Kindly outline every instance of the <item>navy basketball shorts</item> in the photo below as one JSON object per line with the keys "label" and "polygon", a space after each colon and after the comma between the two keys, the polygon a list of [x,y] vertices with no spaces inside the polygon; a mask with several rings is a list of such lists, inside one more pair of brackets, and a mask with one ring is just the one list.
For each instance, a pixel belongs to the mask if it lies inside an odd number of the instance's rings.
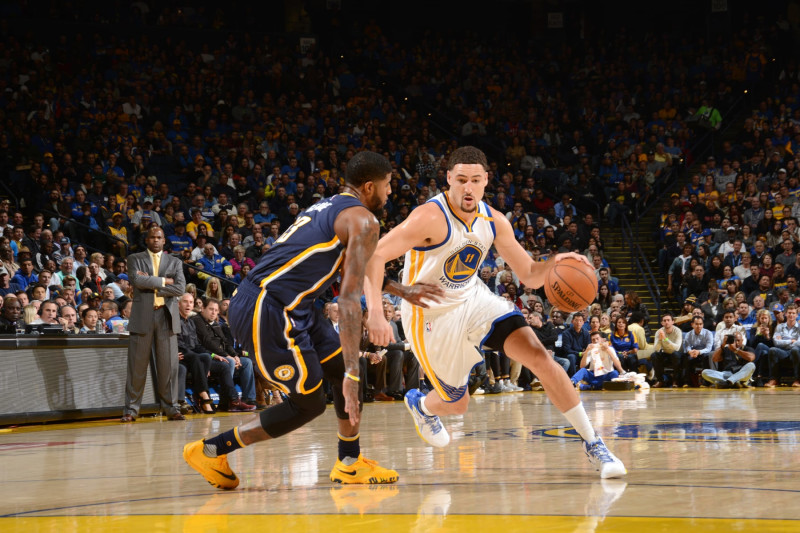
{"label": "navy basketball shorts", "polygon": [[330,322],[324,319],[321,310],[313,306],[290,310],[272,299],[266,291],[245,280],[231,299],[229,310],[229,322],[234,337],[254,358],[263,376],[287,394],[310,394],[321,386],[324,374],[329,374],[334,367],[343,373],[337,377],[344,375],[341,361],[341,347],[339,337]]}

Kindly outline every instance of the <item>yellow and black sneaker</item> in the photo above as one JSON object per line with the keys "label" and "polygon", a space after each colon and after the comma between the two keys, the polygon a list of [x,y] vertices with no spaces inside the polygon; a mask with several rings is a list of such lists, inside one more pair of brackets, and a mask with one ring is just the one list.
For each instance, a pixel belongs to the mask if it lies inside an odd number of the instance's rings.
{"label": "yellow and black sneaker", "polygon": [[183,450],[183,457],[187,464],[199,473],[213,486],[220,489],[228,490],[236,488],[239,483],[239,479],[229,466],[225,455],[220,456],[213,458],[207,456],[203,453],[204,443],[203,439],[186,445]]}
{"label": "yellow and black sneaker", "polygon": [[330,476],[331,481],[344,484],[378,484],[393,483],[397,481],[399,477],[396,471],[384,468],[378,465],[379,464],[360,455],[354,463],[346,466],[341,460],[337,460]]}

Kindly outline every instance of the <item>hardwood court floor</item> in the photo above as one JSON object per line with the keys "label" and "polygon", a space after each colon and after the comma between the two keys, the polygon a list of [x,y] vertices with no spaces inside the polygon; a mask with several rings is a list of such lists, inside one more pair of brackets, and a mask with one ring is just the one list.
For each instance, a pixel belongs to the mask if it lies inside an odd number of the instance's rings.
{"label": "hardwood court floor", "polygon": [[623,480],[600,480],[585,458],[575,434],[542,393],[520,393],[475,397],[467,415],[444,420],[454,440],[445,450],[428,447],[418,437],[403,403],[367,404],[361,442],[366,456],[400,471],[399,483],[386,486],[338,486],[327,480],[336,455],[334,413],[330,410],[307,427],[281,439],[249,447],[231,455],[231,465],[243,481],[237,491],[223,492],[212,488],[181,460],[183,443],[233,427],[248,416],[193,416],[185,423],[154,419],[123,425],[110,421],[0,430],[0,531],[187,531],[338,531],[346,529],[376,532],[493,531],[671,531],[700,527],[699,531],[800,531],[800,394],[792,389],[751,390],[661,390],[645,392],[583,392],[586,408],[610,448],[625,462],[630,474]]}

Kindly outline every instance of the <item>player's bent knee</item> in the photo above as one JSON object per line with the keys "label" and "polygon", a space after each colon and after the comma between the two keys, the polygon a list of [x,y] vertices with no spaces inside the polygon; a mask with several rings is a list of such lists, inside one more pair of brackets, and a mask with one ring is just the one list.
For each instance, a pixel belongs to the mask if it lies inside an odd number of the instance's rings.
{"label": "player's bent knee", "polygon": [[530,371],[537,375],[551,371],[555,371],[558,369],[564,369],[545,350],[540,350],[531,350],[528,362]]}
{"label": "player's bent knee", "polygon": [[325,394],[321,386],[317,390],[312,393],[303,395],[290,395],[290,399],[297,407],[300,412],[309,417],[309,420],[321,415],[326,410],[326,403]]}
{"label": "player's bent knee", "polygon": [[283,403],[262,411],[259,415],[262,428],[271,438],[277,438],[306,424],[325,412],[325,398],[323,390],[319,389],[313,393],[305,395],[292,394]]}

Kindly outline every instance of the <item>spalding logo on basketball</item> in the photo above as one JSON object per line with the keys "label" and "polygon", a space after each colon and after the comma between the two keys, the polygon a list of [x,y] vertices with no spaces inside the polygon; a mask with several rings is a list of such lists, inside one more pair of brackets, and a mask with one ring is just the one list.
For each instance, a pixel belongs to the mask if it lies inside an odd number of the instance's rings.
{"label": "spalding logo on basketball", "polygon": [[462,248],[451,255],[444,264],[444,276],[450,281],[454,283],[461,283],[466,281],[475,274],[479,265],[482,254],[481,250],[473,245],[467,245]]}
{"label": "spalding logo on basketball", "polygon": [[594,270],[591,266],[579,260],[569,257],[559,261],[548,271],[545,282],[545,292],[549,301],[561,311],[572,312],[586,308],[596,297],[598,285]]}

